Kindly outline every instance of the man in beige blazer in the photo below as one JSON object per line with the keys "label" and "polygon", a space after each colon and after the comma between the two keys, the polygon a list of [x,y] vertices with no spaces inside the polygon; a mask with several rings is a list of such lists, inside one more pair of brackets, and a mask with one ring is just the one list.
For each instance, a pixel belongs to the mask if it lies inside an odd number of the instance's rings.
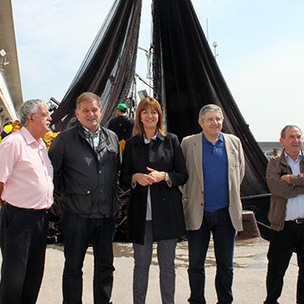
{"label": "man in beige blazer", "polygon": [[202,133],[197,134],[184,138],[181,145],[185,157],[189,178],[183,189],[183,196],[184,210],[189,248],[189,266],[188,271],[191,294],[188,301],[193,304],[206,303],[204,295],[205,277],[204,265],[211,233],[213,237],[217,269],[215,284],[218,300],[218,304],[224,304],[232,303],[233,257],[235,233],[242,230],[242,206],[240,198],[240,186],[245,173],[245,164],[243,150],[240,140],[234,135],[221,133],[224,118],[221,108],[213,104],[208,104],[201,109],[199,115],[199,123],[203,129]]}

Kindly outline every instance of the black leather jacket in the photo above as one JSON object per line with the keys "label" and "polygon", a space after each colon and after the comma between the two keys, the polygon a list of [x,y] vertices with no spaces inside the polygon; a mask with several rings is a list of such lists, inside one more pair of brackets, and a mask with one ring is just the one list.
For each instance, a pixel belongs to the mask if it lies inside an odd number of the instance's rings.
{"label": "black leather jacket", "polygon": [[54,169],[54,193],[59,196],[63,205],[63,209],[86,218],[93,218],[110,217],[114,216],[118,205],[117,188],[117,177],[120,166],[120,151],[118,139],[115,133],[105,128],[101,127],[101,139],[96,153],[86,139],[84,133],[84,128],[79,124],[69,129],[64,131],[58,135],[51,145],[49,152],[49,156],[52,162]]}

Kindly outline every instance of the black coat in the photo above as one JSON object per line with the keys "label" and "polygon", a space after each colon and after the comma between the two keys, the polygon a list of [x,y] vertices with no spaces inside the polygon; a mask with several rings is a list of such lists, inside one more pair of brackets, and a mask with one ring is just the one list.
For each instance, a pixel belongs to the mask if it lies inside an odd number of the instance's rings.
{"label": "black coat", "polygon": [[[172,182],[172,188],[164,181],[150,185],[151,205],[152,213],[153,235],[154,241],[177,238],[184,234],[185,227],[181,197],[181,193],[178,186],[182,185],[187,181],[188,176],[182,151],[177,136],[169,133],[165,137],[158,133],[156,140],[152,140],[149,144],[145,144],[143,138],[136,136],[127,140],[123,156],[123,160],[120,178],[120,183],[123,188],[131,188],[132,175],[136,173],[149,173],[147,167],[160,171],[164,171],[168,173]],[[131,195],[128,213],[128,232],[129,240],[135,243],[143,244],[144,238],[147,203],[147,194],[148,186],[142,186],[137,184],[135,188],[131,190]]]}

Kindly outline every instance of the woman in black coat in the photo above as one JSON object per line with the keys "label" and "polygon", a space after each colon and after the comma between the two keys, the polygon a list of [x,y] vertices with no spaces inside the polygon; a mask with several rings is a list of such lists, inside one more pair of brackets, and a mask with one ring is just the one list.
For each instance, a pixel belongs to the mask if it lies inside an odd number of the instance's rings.
{"label": "woman in black coat", "polygon": [[135,261],[133,283],[133,294],[134,304],[141,304],[145,302],[148,283],[149,269],[151,263],[153,242],[157,242],[157,253],[160,270],[160,285],[163,304],[174,304],[175,280],[175,267],[174,263],[177,238],[184,234],[185,229],[181,196],[178,186],[183,185],[187,180],[188,176],[183,155],[177,136],[163,131],[163,117],[160,105],[156,99],[148,97],[142,100],[138,106],[134,128],[134,137],[127,140],[124,152],[120,180],[121,187],[131,188],[131,195],[128,213],[128,237],[133,244]]}

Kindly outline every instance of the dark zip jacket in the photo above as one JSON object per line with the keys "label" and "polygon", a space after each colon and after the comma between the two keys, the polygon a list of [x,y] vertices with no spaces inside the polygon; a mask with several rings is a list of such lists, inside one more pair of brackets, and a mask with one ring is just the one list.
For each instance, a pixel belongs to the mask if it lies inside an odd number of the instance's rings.
{"label": "dark zip jacket", "polygon": [[117,186],[117,177],[120,166],[120,151],[118,139],[115,133],[105,128],[101,127],[101,139],[96,153],[90,145],[85,136],[83,127],[79,124],[64,131],[57,136],[51,145],[49,152],[49,156],[52,162],[54,169],[54,193],[59,196],[62,202],[63,209],[86,218],[95,218],[110,217],[114,216],[118,205]]}

